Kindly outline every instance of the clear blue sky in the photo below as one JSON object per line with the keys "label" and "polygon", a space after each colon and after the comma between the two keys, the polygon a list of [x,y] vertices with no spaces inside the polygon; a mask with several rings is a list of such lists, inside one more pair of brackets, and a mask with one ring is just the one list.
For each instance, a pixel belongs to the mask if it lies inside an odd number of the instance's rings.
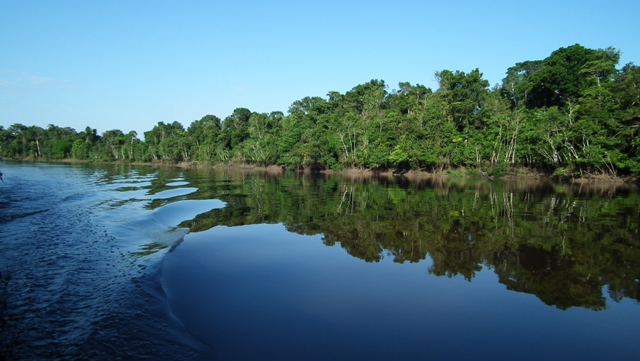
{"label": "clear blue sky", "polygon": [[239,106],[258,112],[287,111],[292,102],[307,96],[325,96],[330,91],[345,92],[372,79],[383,79],[392,91],[402,81],[423,84],[436,90],[433,72],[445,69],[467,71],[478,68],[492,85],[500,82],[507,68],[520,61],[542,59],[558,48],[578,43],[589,48],[614,47],[622,51],[621,65],[630,62],[640,63],[640,0],[526,1],[333,1],[143,1],[63,1],[6,0],[0,3],[0,125],[7,127],[15,123],[45,127],[49,124],[82,130],[88,125],[100,132],[112,129],[137,131],[140,138],[158,122],[179,121],[185,126],[209,113],[223,119]]}

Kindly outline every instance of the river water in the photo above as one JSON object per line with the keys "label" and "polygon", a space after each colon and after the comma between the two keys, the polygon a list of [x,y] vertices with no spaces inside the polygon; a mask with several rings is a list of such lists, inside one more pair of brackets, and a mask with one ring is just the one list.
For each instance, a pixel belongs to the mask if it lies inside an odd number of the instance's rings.
{"label": "river water", "polygon": [[65,359],[189,359],[201,354],[205,346],[198,343],[169,311],[167,299],[159,281],[161,255],[140,256],[135,253],[144,245],[156,243],[168,247],[181,239],[187,231],[162,223],[163,215],[145,208],[153,198],[148,189],[157,179],[154,171],[127,170],[40,164],[13,164],[5,162],[2,170],[5,174],[4,183],[0,184],[0,270],[2,274],[3,324],[1,340],[5,358],[18,360]]}
{"label": "river water", "polygon": [[409,182],[403,179],[357,179],[334,176],[318,177],[218,170],[3,162],[5,182],[0,184],[0,326],[0,351],[6,360],[80,359],[255,360],[398,359],[640,359],[640,235],[640,196],[636,189],[460,180]]}

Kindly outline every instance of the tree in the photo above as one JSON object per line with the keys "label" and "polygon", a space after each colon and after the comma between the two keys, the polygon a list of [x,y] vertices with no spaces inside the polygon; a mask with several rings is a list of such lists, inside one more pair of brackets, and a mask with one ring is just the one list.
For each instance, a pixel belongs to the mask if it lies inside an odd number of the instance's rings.
{"label": "tree", "polygon": [[[511,68],[506,81],[502,82],[505,93],[525,94],[524,99],[527,107],[531,108],[556,106],[563,107],[568,104],[576,103],[582,92],[594,82],[600,84],[604,81],[608,81],[615,73],[615,66],[619,59],[619,52],[611,47],[604,50],[592,50],[577,44],[565,48],[561,48],[555,51],[548,57],[542,61],[537,61],[517,64],[515,68]],[[525,65],[526,72],[518,72]],[[517,75],[523,75],[520,81]],[[515,84],[511,89],[508,87]]]}
{"label": "tree", "polygon": [[107,154],[103,154],[103,159],[108,160],[124,160],[124,152],[122,148],[126,141],[126,137],[122,131],[117,129],[105,131],[102,135],[102,143],[105,145],[108,152]]}
{"label": "tree", "polygon": [[178,162],[184,160],[189,160],[190,156],[190,143],[185,138],[185,131],[183,126],[179,122],[175,121],[173,123],[167,124],[160,122],[150,131],[144,133],[147,152],[146,157],[152,160],[160,160],[172,162]]}
{"label": "tree", "polygon": [[222,125],[222,127],[225,138],[226,148],[231,149],[235,148],[249,137],[248,126],[251,115],[251,111],[246,108],[236,108],[230,116],[226,117]]}
{"label": "tree", "polygon": [[202,161],[213,162],[215,158],[218,139],[221,133],[221,120],[217,117],[213,115],[206,115],[199,120],[193,121],[187,129],[186,133],[194,147],[191,151],[195,158],[195,160]]}
{"label": "tree", "polygon": [[456,129],[461,132],[465,132],[471,126],[479,128],[483,126],[482,112],[488,91],[489,82],[482,78],[482,73],[476,68],[468,74],[460,71],[451,72],[448,69],[434,73],[439,84],[439,89],[435,93],[443,99],[444,113],[448,120],[453,123]]}

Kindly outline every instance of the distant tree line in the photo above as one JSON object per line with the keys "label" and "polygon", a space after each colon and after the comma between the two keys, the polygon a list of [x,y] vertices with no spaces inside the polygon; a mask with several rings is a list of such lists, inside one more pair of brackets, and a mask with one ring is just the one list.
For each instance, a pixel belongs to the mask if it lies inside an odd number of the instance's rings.
{"label": "distant tree line", "polygon": [[436,92],[422,85],[403,82],[391,91],[382,79],[355,86],[344,94],[332,91],[325,97],[307,97],[293,102],[287,112],[257,113],[240,107],[223,120],[213,115],[207,115],[184,128],[179,122],[168,123],[160,122],[144,134],[143,142],[134,131],[126,133],[116,129],[98,135],[97,130],[89,127],[82,131],[50,125],[46,129],[18,124],[0,128],[0,155],[7,158],[53,160],[67,158],[92,161],[153,162],[185,162],[265,165],[280,165],[290,169],[341,169],[353,167],[373,169],[420,169],[435,171],[464,167],[496,174],[515,167],[534,168],[561,176],[593,174],[640,174],[640,159],[638,126],[640,122],[640,68],[631,62],[618,69],[620,52],[614,48],[590,49],[577,44],[553,52],[545,59],[518,63],[508,69],[502,83],[491,88],[477,68],[469,72],[442,70],[435,73],[438,84]]}

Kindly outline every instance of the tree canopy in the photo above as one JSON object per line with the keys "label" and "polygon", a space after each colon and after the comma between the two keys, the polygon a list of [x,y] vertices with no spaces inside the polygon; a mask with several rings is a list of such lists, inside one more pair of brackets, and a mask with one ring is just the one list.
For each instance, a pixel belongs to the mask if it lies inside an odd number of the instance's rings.
{"label": "tree canopy", "polygon": [[463,167],[494,173],[513,167],[528,167],[567,176],[591,174],[634,174],[640,172],[638,125],[640,118],[640,69],[632,63],[619,67],[620,52],[614,48],[590,49],[577,44],[553,51],[546,59],[522,61],[509,68],[501,84],[491,87],[478,68],[468,72],[444,69],[435,72],[439,89],[433,90],[422,85],[402,81],[393,90],[382,80],[375,79],[356,86],[344,93],[329,91],[325,97],[309,96],[293,101],[287,112],[258,113],[240,107],[223,120],[213,115],[207,115],[185,127],[177,121],[170,123],[160,122],[139,139],[137,133],[113,129],[100,133],[89,127],[82,131],[50,125],[46,129],[18,124],[0,128],[0,155],[7,158],[30,159],[75,159],[91,161],[228,163],[283,166],[288,169],[342,169],[351,167],[395,170],[420,169],[434,171]]}

